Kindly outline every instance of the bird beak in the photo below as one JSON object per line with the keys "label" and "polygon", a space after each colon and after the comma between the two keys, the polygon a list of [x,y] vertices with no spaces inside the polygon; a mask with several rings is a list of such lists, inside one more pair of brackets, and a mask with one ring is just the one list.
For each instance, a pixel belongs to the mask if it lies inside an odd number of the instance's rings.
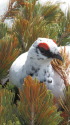
{"label": "bird beak", "polygon": [[58,59],[62,61],[63,61],[63,59],[59,53],[55,55],[54,54],[54,58]]}

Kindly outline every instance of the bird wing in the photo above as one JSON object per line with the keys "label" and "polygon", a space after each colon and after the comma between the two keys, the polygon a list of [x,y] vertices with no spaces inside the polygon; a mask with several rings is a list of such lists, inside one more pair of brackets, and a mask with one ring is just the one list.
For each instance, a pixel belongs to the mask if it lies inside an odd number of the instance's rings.
{"label": "bird wing", "polygon": [[25,70],[23,75],[22,71],[23,72],[22,70],[25,64],[27,58],[28,52],[25,53],[21,54],[13,63],[10,69],[9,74],[9,79],[11,83],[17,85],[19,87],[20,87],[21,81],[18,80],[21,80],[22,76],[25,76]]}

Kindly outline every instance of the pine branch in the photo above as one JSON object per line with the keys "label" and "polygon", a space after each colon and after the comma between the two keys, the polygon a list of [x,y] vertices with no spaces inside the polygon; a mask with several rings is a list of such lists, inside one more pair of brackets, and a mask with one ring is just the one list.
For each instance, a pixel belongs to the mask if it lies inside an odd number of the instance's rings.
{"label": "pine branch", "polygon": [[69,125],[70,123],[70,85],[68,85],[65,93],[65,99],[64,101],[61,97],[59,101],[60,104],[64,110],[64,112],[60,115],[65,118],[64,119],[64,121],[63,119],[62,125]]}
{"label": "pine branch", "polygon": [[[6,78],[5,77],[8,73],[8,71],[10,67],[10,66],[14,60],[19,54],[20,53],[20,49],[18,49],[18,41],[16,37],[11,35],[9,38],[4,37],[6,38],[1,40],[0,41],[0,81],[2,78]],[[6,39],[6,43],[5,41]]]}
{"label": "pine branch", "polygon": [[[15,109],[16,116],[17,116],[21,124],[25,122],[26,124],[27,125],[40,125],[38,124],[43,125],[44,123],[44,125],[48,124],[46,125],[54,125],[58,124],[57,125],[61,122],[62,118],[60,116],[60,112],[57,112],[57,109],[53,102],[53,96],[49,90],[47,90],[46,85],[43,83],[39,83],[39,81],[35,80],[33,80],[29,75],[24,81],[23,87],[22,90],[18,90],[20,91],[20,103],[19,101],[17,109]],[[21,115],[21,120],[20,118]],[[18,108],[18,112],[17,110]]]}
{"label": "pine branch", "polygon": [[68,9],[67,16],[63,16],[62,20],[59,24],[60,28],[58,35],[58,37],[57,41],[59,45],[64,44],[65,46],[66,43],[69,44],[68,42],[69,40],[67,39],[70,39],[70,9]]}
{"label": "pine branch", "polygon": [[[4,15],[2,17],[1,21],[4,22],[7,17],[8,17],[11,12],[15,7],[15,5],[13,8],[13,3],[17,0],[10,0],[9,3],[8,8]],[[11,16],[11,18],[12,18],[12,17]]]}

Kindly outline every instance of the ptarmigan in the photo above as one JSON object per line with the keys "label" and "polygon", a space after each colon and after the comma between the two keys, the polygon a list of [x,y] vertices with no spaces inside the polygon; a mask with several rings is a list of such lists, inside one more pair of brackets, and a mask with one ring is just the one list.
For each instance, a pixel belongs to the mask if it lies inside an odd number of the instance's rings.
{"label": "ptarmigan", "polygon": [[53,94],[57,97],[62,96],[62,97],[64,96],[63,91],[65,87],[64,81],[61,77],[52,67],[51,63],[52,59],[56,58],[57,59],[61,60],[62,62],[62,58],[59,53],[58,48],[55,42],[54,41],[54,40],[46,38],[38,38],[32,45],[28,51],[28,52],[25,53],[20,55],[13,63],[10,69],[10,73],[9,74],[11,83],[16,85],[18,87],[22,88],[23,81],[26,76],[30,75],[34,78],[37,78],[40,82],[44,82],[47,86],[47,88],[51,90]]}

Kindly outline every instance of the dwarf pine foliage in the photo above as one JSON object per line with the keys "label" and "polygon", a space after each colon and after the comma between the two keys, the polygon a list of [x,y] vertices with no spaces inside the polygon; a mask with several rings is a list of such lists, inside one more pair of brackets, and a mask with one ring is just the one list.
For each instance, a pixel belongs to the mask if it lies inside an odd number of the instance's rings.
{"label": "dwarf pine foliage", "polygon": [[[40,83],[37,79],[33,79],[29,76],[25,78],[23,86],[21,90],[17,88],[9,82],[9,69],[12,63],[17,57],[20,53],[25,52],[26,52],[35,40],[39,37],[44,37],[54,39],[58,44],[59,45],[69,45],[70,37],[70,13],[69,9],[68,12],[66,16],[64,14],[61,10],[59,6],[61,4],[57,4],[53,5],[52,3],[48,2],[43,6],[36,0],[10,0],[8,8],[5,14],[1,17],[0,22],[0,85],[0,125],[70,125],[70,86],[67,79],[68,72],[64,72],[70,62],[69,58],[68,60],[68,55],[64,54],[64,62],[62,63],[55,60],[51,63],[57,72],[58,71],[61,76],[65,80],[66,90],[65,95],[65,99],[59,98],[61,99],[56,99],[52,94],[46,87],[44,83]],[[11,27],[8,27],[5,23],[5,19],[12,19],[13,23]],[[61,107],[64,110],[60,111]]]}

